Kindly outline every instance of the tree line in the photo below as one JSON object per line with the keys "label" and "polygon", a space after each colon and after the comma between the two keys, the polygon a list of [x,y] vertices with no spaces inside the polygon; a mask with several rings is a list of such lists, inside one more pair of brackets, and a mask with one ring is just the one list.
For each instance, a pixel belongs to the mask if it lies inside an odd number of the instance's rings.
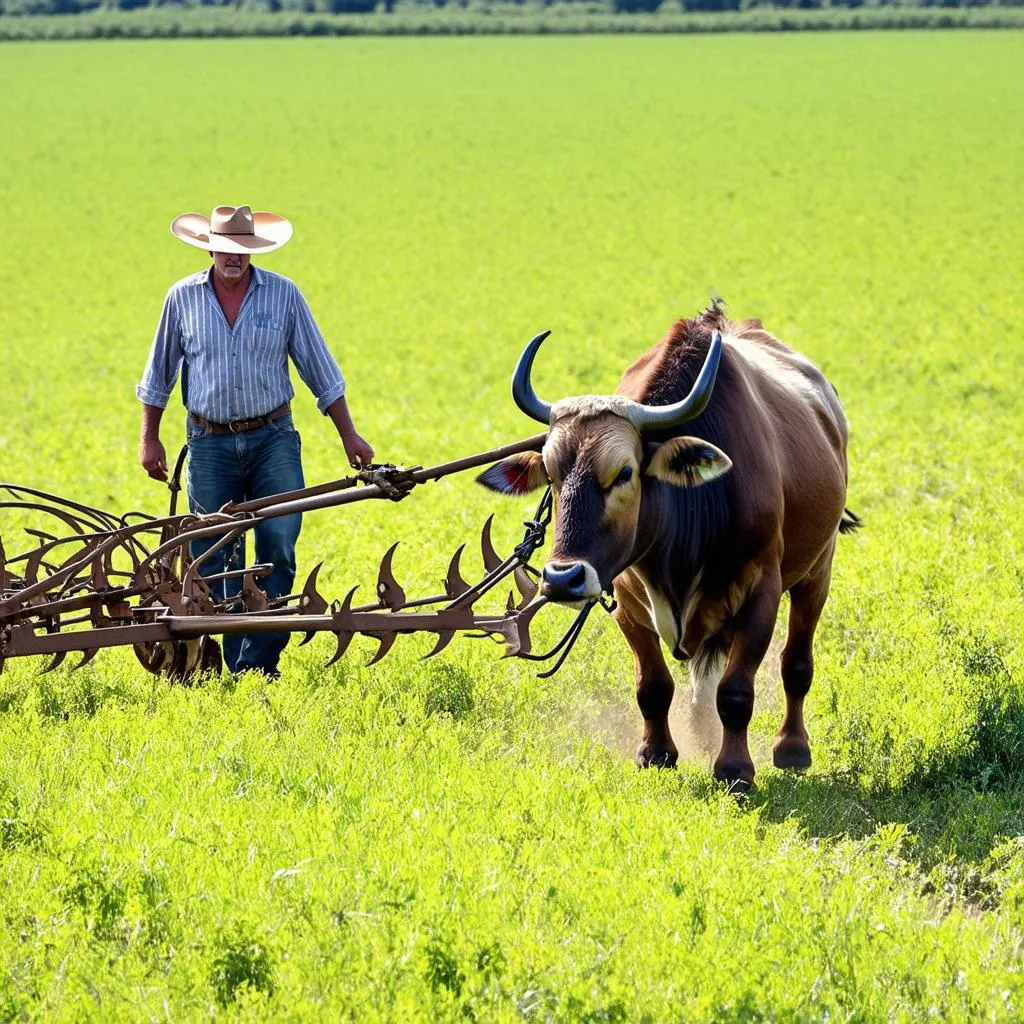
{"label": "tree line", "polygon": [[773,11],[801,11],[839,8],[845,10],[888,8],[894,10],[939,8],[1020,7],[1024,0],[1011,0],[1007,3],[996,0],[775,0],[763,4],[756,0],[385,0],[186,0],[170,3],[160,0],[0,0],[0,15],[62,15],[104,11],[130,11],[142,9],[162,9],[165,13],[176,12],[184,16],[191,11],[237,12],[240,17],[250,14],[423,14],[440,9],[470,13],[483,9],[492,10],[527,8],[539,14],[554,8],[595,15],[614,14],[666,14],[732,12],[763,8]]}

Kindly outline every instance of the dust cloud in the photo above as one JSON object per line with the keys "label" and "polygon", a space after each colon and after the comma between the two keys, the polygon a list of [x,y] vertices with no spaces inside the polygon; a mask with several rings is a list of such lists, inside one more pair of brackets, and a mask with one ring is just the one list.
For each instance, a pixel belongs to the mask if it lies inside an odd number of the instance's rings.
{"label": "dust cloud", "polygon": [[[710,770],[721,744],[722,730],[713,698],[699,705],[693,704],[688,672],[676,667],[673,673],[676,688],[669,716],[670,732],[678,749],[680,762],[692,763]],[[634,678],[631,659],[624,659],[621,683],[616,682],[612,693],[621,687],[622,699],[611,697],[601,706],[590,705],[582,716],[581,727],[590,736],[627,760],[633,759],[642,732],[642,721],[633,696]],[[770,764],[772,735],[781,721],[783,696],[781,692],[780,658],[785,641],[785,633],[778,629],[755,681],[755,717],[765,711],[777,713],[778,719],[767,736],[752,731],[748,739],[752,757],[757,765]]]}

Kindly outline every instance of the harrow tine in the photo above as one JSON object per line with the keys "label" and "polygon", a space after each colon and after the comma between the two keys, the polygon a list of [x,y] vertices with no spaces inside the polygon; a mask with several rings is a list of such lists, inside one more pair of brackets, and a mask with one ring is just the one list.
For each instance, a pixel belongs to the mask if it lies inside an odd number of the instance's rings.
{"label": "harrow tine", "polygon": [[335,633],[337,640],[337,648],[333,656],[324,666],[325,669],[336,663],[345,654],[354,634],[348,631],[340,631]]}
{"label": "harrow tine", "polygon": [[392,569],[393,556],[400,542],[396,541],[387,551],[382,559],[378,573],[377,594],[380,603],[395,613],[405,606],[406,598],[405,591],[398,583],[394,576]]}
{"label": "harrow tine", "polygon": [[[44,503],[28,501],[16,500],[12,502],[6,501],[0,502],[0,508],[17,508],[29,511],[37,511],[54,517],[62,521],[72,532],[72,538],[95,532],[95,525],[79,517],[73,516],[62,509]],[[14,493],[8,488],[8,493],[15,497]]]}
{"label": "harrow tine", "polygon": [[343,656],[347,649],[354,634],[354,630],[345,627],[352,623],[352,605],[354,594],[358,589],[358,585],[351,588],[340,603],[336,601],[331,604],[332,616],[334,622],[339,628],[333,631],[338,639],[338,647],[334,655],[327,664],[325,668],[333,664]]}
{"label": "harrow tine", "polygon": [[[493,545],[491,530],[494,517],[492,513],[487,519],[483,527],[481,535],[481,550],[486,572],[491,573],[504,564],[505,560],[498,555]],[[531,602],[537,593],[537,587],[523,568],[517,567],[514,571],[513,575],[516,586],[523,600],[518,607],[523,608]]]}
{"label": "harrow tine", "polygon": [[447,597],[454,600],[469,590],[469,584],[463,579],[460,569],[460,560],[466,545],[462,544],[457,550],[453,556],[449,565],[445,582],[445,590]]}
{"label": "harrow tine", "polygon": [[64,651],[60,651],[55,654],[45,669],[44,669],[38,674],[43,675],[50,673],[60,666],[65,659],[68,652]]}
{"label": "harrow tine", "polygon": [[494,571],[502,564],[502,560],[497,554],[493,546],[491,534],[491,528],[494,516],[493,512],[486,520],[483,526],[480,540],[482,557],[486,571],[489,573]]}
{"label": "harrow tine", "polygon": [[531,603],[537,595],[539,588],[537,584],[533,582],[528,573],[522,568],[517,568],[513,574],[514,581],[523,599],[518,606],[522,610]]}
{"label": "harrow tine", "polygon": [[[59,563],[58,569],[64,569],[79,561],[84,556],[93,553],[98,546],[98,540],[83,536],[77,536],[64,539],[59,539],[41,544],[46,554],[66,543],[79,545]],[[84,571],[89,570],[89,564],[83,564],[80,568]]]}
{"label": "harrow tine", "polygon": [[54,535],[49,533],[35,528],[25,527],[25,532],[30,535],[47,542],[55,542],[58,538]]}
{"label": "harrow tine", "polygon": [[267,598],[263,591],[255,583],[251,573],[247,572],[244,577],[242,588],[242,599],[244,607],[249,611],[257,611],[264,610],[269,606]]}
{"label": "harrow tine", "polygon": [[94,592],[99,592],[111,589],[113,585],[110,580],[108,572],[108,567],[112,569],[109,558],[107,559],[99,558],[93,564],[89,580],[89,584]]}
{"label": "harrow tine", "polygon": [[455,630],[448,630],[444,631],[439,631],[437,635],[438,639],[431,651],[427,654],[420,660],[427,660],[434,657],[443,651],[451,642],[455,635]]}
{"label": "harrow tine", "polygon": [[82,659],[76,664],[72,666],[71,671],[75,672],[86,666],[95,657],[98,652],[99,648],[93,648],[84,652]]}
{"label": "harrow tine", "polygon": [[10,589],[11,583],[11,577],[7,569],[6,554],[3,546],[2,539],[0,539],[0,591],[6,590]]}
{"label": "harrow tine", "polygon": [[[323,615],[329,607],[327,602],[317,589],[317,579],[324,562],[320,562],[311,571],[305,583],[298,602],[300,615]],[[302,646],[310,642],[315,637],[315,631],[307,631],[299,642],[298,646]]]}
{"label": "harrow tine", "polygon": [[317,615],[323,614],[327,611],[328,603],[319,592],[317,588],[317,579],[324,562],[320,562],[313,569],[308,576],[302,591],[299,602],[300,614]]}
{"label": "harrow tine", "polygon": [[39,569],[45,549],[41,546],[31,552],[26,559],[25,567],[23,571],[23,577],[27,585],[37,583]]}
{"label": "harrow tine", "polygon": [[194,610],[193,614],[212,614],[214,609],[214,603],[212,591],[201,576],[193,576],[191,580],[185,579],[182,584],[188,587],[188,593],[183,593],[182,597]]}
{"label": "harrow tine", "polygon": [[530,625],[537,612],[547,603],[547,599],[541,598],[520,611],[515,620],[515,633],[514,638],[506,635],[506,649],[503,657],[527,655],[531,652],[532,644],[530,633]]}
{"label": "harrow tine", "polygon": [[358,584],[350,589],[343,600],[340,604],[334,603],[338,606],[332,609],[336,616],[347,615],[351,615],[353,598],[355,593],[358,589]]}
{"label": "harrow tine", "polygon": [[397,633],[393,631],[386,632],[374,632],[365,634],[379,640],[380,645],[377,651],[371,660],[365,664],[367,668],[379,662],[386,656],[393,646],[397,638]]}
{"label": "harrow tine", "polygon": [[[112,525],[116,518],[101,510],[77,503],[58,495],[20,485],[1,483],[0,487],[14,498],[21,499],[24,505],[46,511],[59,518],[65,519],[71,526],[71,519],[77,519],[91,526],[98,524]],[[25,501],[21,496],[27,496],[42,500],[34,502]],[[71,509],[80,514],[73,517],[66,509]],[[90,523],[88,517],[92,517],[96,523]]]}

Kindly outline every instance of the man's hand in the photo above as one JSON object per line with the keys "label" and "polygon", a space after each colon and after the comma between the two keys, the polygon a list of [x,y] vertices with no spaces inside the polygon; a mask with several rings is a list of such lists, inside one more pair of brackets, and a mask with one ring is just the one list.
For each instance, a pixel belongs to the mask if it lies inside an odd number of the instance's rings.
{"label": "man's hand", "polygon": [[343,444],[351,467],[358,469],[371,464],[374,457],[374,449],[357,433],[342,435]]}
{"label": "man's hand", "polygon": [[346,399],[343,394],[329,405],[325,411],[334,424],[342,440],[349,463],[356,470],[372,464],[375,450],[357,433],[349,411]]}
{"label": "man's hand", "polygon": [[165,450],[163,444],[157,439],[143,439],[140,445],[140,463],[150,477],[160,481],[167,481],[167,463]]}
{"label": "man's hand", "polygon": [[139,460],[142,466],[150,477],[162,481],[167,481],[167,461],[164,447],[159,439],[159,431],[163,408],[143,403],[142,427],[140,438]]}

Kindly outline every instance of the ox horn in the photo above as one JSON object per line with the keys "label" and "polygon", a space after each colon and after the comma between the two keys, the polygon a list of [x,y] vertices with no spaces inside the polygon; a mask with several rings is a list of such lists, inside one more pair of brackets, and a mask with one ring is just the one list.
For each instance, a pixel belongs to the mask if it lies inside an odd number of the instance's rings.
{"label": "ox horn", "polygon": [[649,406],[637,403],[636,412],[631,418],[639,433],[674,427],[699,416],[710,402],[720,362],[723,345],[721,332],[715,331],[703,366],[689,394],[679,402],[663,406]]}
{"label": "ox horn", "polygon": [[512,381],[512,396],[518,408],[528,416],[546,425],[550,425],[551,405],[540,400],[534,391],[531,382],[532,365],[538,349],[551,332],[544,331],[533,338],[521,354],[514,371]]}

